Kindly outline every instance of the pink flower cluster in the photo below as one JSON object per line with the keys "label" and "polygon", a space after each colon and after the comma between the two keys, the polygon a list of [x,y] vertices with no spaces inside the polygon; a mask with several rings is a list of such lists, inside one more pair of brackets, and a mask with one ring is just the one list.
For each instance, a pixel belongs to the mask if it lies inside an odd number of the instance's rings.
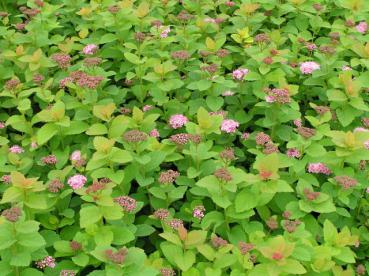
{"label": "pink flower cluster", "polygon": [[188,118],[181,114],[175,114],[170,117],[169,122],[170,126],[174,129],[176,129],[180,128],[188,122]]}
{"label": "pink flower cluster", "polygon": [[249,70],[245,68],[241,68],[237,69],[232,72],[232,76],[234,80],[239,80],[239,81],[243,80],[243,79],[249,72]]}
{"label": "pink flower cluster", "polygon": [[137,205],[137,204],[136,200],[128,196],[121,196],[114,199],[114,201],[118,203],[126,212],[130,212],[134,211]]}
{"label": "pink flower cluster", "polygon": [[327,175],[331,174],[331,170],[324,164],[319,162],[317,163],[310,163],[308,166],[308,172],[310,173],[319,174],[319,173]]}
{"label": "pink flower cluster", "polygon": [[86,161],[82,156],[82,155],[81,151],[77,150],[76,150],[71,154],[70,159],[73,165],[77,167],[80,167],[84,165]]}
{"label": "pink flower cluster", "polygon": [[293,158],[299,158],[301,155],[300,151],[298,149],[294,148],[291,148],[287,150],[287,156]]}
{"label": "pink flower cluster", "polygon": [[17,154],[20,154],[24,152],[24,149],[21,147],[17,145],[13,145],[13,146],[9,148],[9,152]]}
{"label": "pink flower cluster", "polygon": [[361,33],[366,33],[368,29],[368,24],[364,21],[360,22],[357,26],[356,24],[356,30]]}
{"label": "pink flower cluster", "polygon": [[364,142],[364,146],[368,151],[369,149],[369,140],[368,140]]}
{"label": "pink flower cluster", "polygon": [[41,162],[45,164],[46,165],[55,165],[57,163],[57,159],[55,155],[49,155],[41,158]]}
{"label": "pink flower cluster", "polygon": [[93,76],[89,75],[84,72],[80,71],[74,71],[76,72],[72,72],[70,76],[60,80],[59,84],[60,88],[65,88],[68,83],[74,83],[81,87],[83,87],[91,89],[96,89],[99,84],[104,80],[104,77],[100,76]]}
{"label": "pink flower cluster", "polygon": [[289,91],[286,89],[282,89],[275,88],[271,89],[267,89],[267,95],[265,98],[266,102],[271,103],[277,102],[278,103],[285,104],[290,102],[290,100]]}
{"label": "pink flower cluster", "polygon": [[197,206],[193,209],[193,213],[192,213],[194,218],[197,218],[201,220],[205,215],[204,212],[206,211],[204,206],[200,205],[198,206]]}
{"label": "pink flower cluster", "polygon": [[237,121],[230,119],[224,119],[221,125],[221,130],[224,132],[228,133],[232,133],[236,132],[237,128],[239,127],[239,123]]}
{"label": "pink flower cluster", "polygon": [[161,31],[160,36],[161,38],[165,38],[168,37],[168,33],[169,34],[171,30],[170,31],[170,27],[166,27]]}
{"label": "pink flower cluster", "polygon": [[84,175],[78,174],[76,174],[68,179],[68,183],[74,190],[82,188],[87,181],[87,179]]}
{"label": "pink flower cluster", "polygon": [[151,137],[157,138],[161,136],[160,135],[159,131],[155,128],[156,129],[151,130],[149,134],[150,138]]}
{"label": "pink flower cluster", "polygon": [[83,53],[86,55],[92,55],[96,53],[98,49],[98,46],[94,44],[90,44],[86,45],[83,49]]}
{"label": "pink flower cluster", "polygon": [[301,63],[300,68],[301,73],[306,74],[311,74],[313,71],[318,70],[320,69],[320,65],[318,63],[311,61],[307,62],[305,62]]}
{"label": "pink flower cluster", "polygon": [[36,262],[36,266],[40,269],[43,269],[47,267],[54,268],[56,266],[55,261],[55,259],[51,256],[46,256],[45,258],[41,260]]}

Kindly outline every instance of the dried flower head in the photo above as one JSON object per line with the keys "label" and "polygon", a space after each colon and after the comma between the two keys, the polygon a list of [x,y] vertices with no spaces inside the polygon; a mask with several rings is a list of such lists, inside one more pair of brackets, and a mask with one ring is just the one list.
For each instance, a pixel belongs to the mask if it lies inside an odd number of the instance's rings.
{"label": "dried flower head", "polygon": [[255,140],[257,145],[261,145],[263,146],[267,143],[271,142],[271,140],[270,136],[264,133],[265,132],[260,132],[256,135]]}
{"label": "dried flower head", "polygon": [[3,211],[1,215],[6,218],[9,222],[16,222],[22,214],[22,210],[18,207],[14,206],[15,207],[12,207]]}
{"label": "dried flower head", "polygon": [[232,180],[233,178],[230,172],[225,168],[221,168],[217,169],[214,173],[214,176],[218,178],[221,181],[228,182]]}
{"label": "dried flower head", "polygon": [[59,68],[64,69],[70,67],[72,58],[67,54],[63,53],[58,53],[51,56],[52,60],[56,62],[58,64]]}
{"label": "dried flower head", "polygon": [[161,172],[158,180],[160,184],[169,184],[174,182],[180,175],[181,174],[177,171],[171,170],[166,170],[168,171]]}
{"label": "dried flower head", "polygon": [[43,75],[39,74],[35,74],[34,76],[33,74],[33,81],[35,84],[40,86],[44,80],[45,79]]}
{"label": "dried flower head", "polygon": [[57,193],[62,189],[64,188],[64,184],[58,179],[54,179],[50,181],[48,185],[48,191],[52,193]]}
{"label": "dried flower head", "polygon": [[179,134],[175,134],[171,136],[170,136],[169,140],[177,145],[184,145],[189,142],[190,139],[190,135],[186,133],[177,133]]}
{"label": "dried flower head", "polygon": [[86,67],[92,67],[100,65],[102,61],[102,59],[98,57],[88,57],[84,59],[83,62]]}
{"label": "dried flower head", "polygon": [[297,131],[302,137],[306,138],[306,139],[311,137],[315,135],[316,132],[315,129],[310,128],[306,127],[299,127],[298,126]]}
{"label": "dried flower head", "polygon": [[76,241],[73,240],[69,242],[69,244],[70,248],[74,251],[78,251],[82,249],[82,244]]}
{"label": "dried flower head", "polygon": [[304,194],[307,200],[312,201],[318,198],[320,194],[320,192],[316,192],[310,189],[306,188],[303,191]]}
{"label": "dried flower head", "polygon": [[214,248],[219,248],[227,245],[228,243],[228,242],[220,237],[219,237],[215,235],[211,238],[211,242]]}
{"label": "dried flower head", "polygon": [[342,186],[343,189],[348,189],[357,185],[358,181],[355,179],[348,176],[336,176],[334,178],[338,184]]}
{"label": "dried flower head", "polygon": [[18,78],[14,78],[12,79],[11,79],[7,81],[6,80],[5,87],[8,90],[15,90],[21,82],[20,81]]}
{"label": "dried flower head", "polygon": [[248,243],[241,241],[238,243],[238,247],[242,255],[245,255],[253,249],[254,249],[254,245],[252,243]]}
{"label": "dried flower head", "polygon": [[105,257],[113,263],[118,264],[123,264],[125,259],[128,252],[129,251],[125,248],[122,248],[117,251],[118,252],[114,252],[112,251],[114,250],[110,249],[105,250]]}
{"label": "dried flower head", "polygon": [[225,149],[219,153],[220,158],[225,160],[227,161],[231,161],[236,159],[235,155],[234,154],[234,150],[231,148],[227,148]]}
{"label": "dried flower head", "polygon": [[278,229],[278,223],[277,219],[273,216],[269,218],[266,221],[266,225],[267,225],[269,229],[273,230]]}
{"label": "dried flower head", "polygon": [[177,50],[179,51],[175,51],[171,53],[171,57],[174,59],[182,60],[186,60],[189,59],[190,55],[189,55],[188,51],[184,50]]}
{"label": "dried flower head", "polygon": [[146,133],[143,132],[138,130],[130,130],[126,132],[125,132],[123,136],[123,139],[128,142],[132,143],[136,143],[146,141],[148,137]]}

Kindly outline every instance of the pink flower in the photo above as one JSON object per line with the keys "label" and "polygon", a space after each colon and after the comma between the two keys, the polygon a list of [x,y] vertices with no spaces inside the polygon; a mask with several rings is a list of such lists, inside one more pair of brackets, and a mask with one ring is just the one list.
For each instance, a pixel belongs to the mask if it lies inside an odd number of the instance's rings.
{"label": "pink flower", "polygon": [[229,90],[225,91],[222,93],[222,96],[226,96],[225,97],[229,96],[233,96],[234,94],[235,93]]}
{"label": "pink flower", "polygon": [[92,55],[96,53],[98,49],[98,46],[94,44],[90,44],[86,45],[83,49],[83,53],[86,55]]}
{"label": "pink flower", "polygon": [[214,23],[215,24],[216,23],[215,19],[211,18],[205,18],[204,21],[206,23]]}
{"label": "pink flower", "polygon": [[368,132],[369,130],[365,128],[361,127],[358,127],[353,130],[355,132]]}
{"label": "pink flower", "polygon": [[295,119],[293,122],[296,127],[302,127],[302,120],[300,119]]}
{"label": "pink flower", "polygon": [[317,174],[319,173],[327,175],[331,174],[331,170],[324,164],[319,162],[320,163],[310,163],[308,166],[308,172],[311,173]]}
{"label": "pink flower", "polygon": [[242,139],[243,140],[247,140],[249,138],[250,134],[251,133],[246,132],[244,133],[243,133],[241,137]]}
{"label": "pink flower", "polygon": [[302,155],[301,154],[298,149],[294,148],[290,148],[292,149],[288,149],[287,154],[288,157],[297,158],[298,158]]}
{"label": "pink flower", "polygon": [[7,184],[9,184],[11,181],[11,176],[9,175],[4,175],[1,177],[1,181],[2,181]]}
{"label": "pink flower", "polygon": [[51,256],[46,256],[45,258],[41,260],[36,262],[36,266],[41,269],[43,269],[47,267],[54,268],[56,266],[55,261],[55,259]]}
{"label": "pink flower", "polygon": [[21,147],[17,145],[13,145],[13,146],[9,148],[9,152],[17,154],[20,154],[24,152],[24,149]]}
{"label": "pink flower", "polygon": [[34,149],[38,147],[38,146],[37,142],[33,141],[32,143],[31,141],[31,148]]}
{"label": "pink flower", "polygon": [[4,122],[0,122],[0,129],[6,128],[4,127],[6,126]]}
{"label": "pink flower", "polygon": [[70,159],[72,161],[77,161],[77,162],[81,160],[82,158],[81,151],[77,150],[75,151],[71,154]]}
{"label": "pink flower", "polygon": [[231,1],[226,1],[225,4],[226,5],[229,7],[233,7],[235,4],[235,2]]}
{"label": "pink flower", "polygon": [[75,191],[75,189],[79,189],[83,187],[87,180],[88,179],[84,176],[79,174],[76,174],[68,179],[68,183]]}
{"label": "pink flower", "polygon": [[114,201],[118,203],[124,210],[124,211],[128,212],[132,212],[136,208],[137,204],[136,200],[128,196],[121,196],[114,199]]}
{"label": "pink flower", "polygon": [[366,190],[366,194],[367,192],[369,195],[369,186]]}
{"label": "pink flower", "polygon": [[193,217],[196,218],[200,219],[200,220],[205,216],[204,211],[205,213],[205,207],[201,205],[200,206],[196,206],[193,210]]}
{"label": "pink flower", "polygon": [[146,105],[143,107],[143,111],[145,112],[150,110],[154,107],[151,105]]}
{"label": "pink flower", "polygon": [[241,68],[237,69],[232,72],[232,76],[234,80],[241,80],[239,81],[243,80],[243,79],[249,72],[249,70],[244,68]]}
{"label": "pink flower", "polygon": [[65,88],[67,85],[68,84],[73,82],[73,79],[70,77],[66,77],[62,79],[59,81],[59,87],[61,88]]}
{"label": "pink flower", "polygon": [[364,21],[360,22],[356,27],[356,30],[361,33],[363,33],[367,32],[368,28],[368,24]]}
{"label": "pink flower", "polygon": [[364,146],[368,151],[369,149],[369,140],[368,140],[364,142]]}
{"label": "pink flower", "polygon": [[227,133],[234,133],[237,129],[239,127],[239,123],[238,122],[231,119],[227,119],[222,121],[221,130]]}
{"label": "pink flower", "polygon": [[317,46],[313,43],[308,43],[307,42],[306,47],[309,51],[314,51],[316,48],[317,50]]}
{"label": "pink flower", "polygon": [[49,155],[41,158],[41,162],[45,164],[46,165],[55,165],[57,163],[57,159],[55,155]]}
{"label": "pink flower", "polygon": [[176,129],[180,128],[188,122],[188,118],[181,114],[175,114],[170,117],[169,122],[170,126],[174,129]]}
{"label": "pink flower", "polygon": [[171,30],[170,31],[170,27],[164,27],[166,28],[162,30],[160,34],[161,39],[162,38],[164,38],[168,37],[168,33],[169,34]]}
{"label": "pink flower", "polygon": [[311,61],[307,62],[305,62],[301,63],[300,67],[300,71],[304,74],[310,74],[314,71],[320,69],[320,65],[318,63]]}
{"label": "pink flower", "polygon": [[346,65],[342,66],[342,71],[352,71],[352,68],[349,66]]}
{"label": "pink flower", "polygon": [[154,129],[150,131],[149,136],[156,138],[158,138],[160,135],[159,131],[156,129]]}

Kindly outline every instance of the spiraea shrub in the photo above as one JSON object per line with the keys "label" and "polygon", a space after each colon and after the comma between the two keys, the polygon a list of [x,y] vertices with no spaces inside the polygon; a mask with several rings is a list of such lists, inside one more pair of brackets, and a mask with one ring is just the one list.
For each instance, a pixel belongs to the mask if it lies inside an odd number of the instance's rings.
{"label": "spiraea shrub", "polygon": [[369,268],[369,104],[369,1],[361,0],[36,0],[1,0],[0,9],[0,276],[7,276],[121,276],[263,276],[308,275],[339,276],[366,275]]}

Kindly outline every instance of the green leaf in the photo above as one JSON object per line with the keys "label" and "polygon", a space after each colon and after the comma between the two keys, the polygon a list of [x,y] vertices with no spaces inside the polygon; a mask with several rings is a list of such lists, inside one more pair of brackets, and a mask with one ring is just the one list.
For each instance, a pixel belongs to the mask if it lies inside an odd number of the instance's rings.
{"label": "green leaf", "polygon": [[99,221],[102,217],[101,211],[100,210],[97,206],[91,205],[83,207],[80,211],[80,226],[81,228],[85,228]]}
{"label": "green leaf", "polygon": [[324,239],[326,243],[331,244],[334,242],[338,234],[336,227],[327,219],[324,222],[323,232],[324,234]]}
{"label": "green leaf", "polygon": [[72,256],[72,261],[77,265],[83,267],[87,266],[87,265],[89,262],[89,256],[84,253],[81,253],[77,255],[73,257]]}
{"label": "green leaf", "polygon": [[20,221],[15,224],[15,228],[18,233],[26,233],[37,232],[39,228],[40,223],[35,221]]}
{"label": "green leaf", "polygon": [[19,188],[15,187],[10,187],[6,189],[3,195],[2,199],[0,203],[16,202],[22,198],[23,194],[21,190]]}
{"label": "green leaf", "polygon": [[24,266],[29,266],[29,265],[31,262],[31,255],[29,252],[25,251],[21,252],[19,252],[11,257],[10,265],[19,267]]}
{"label": "green leaf", "polygon": [[291,259],[287,259],[285,264],[283,266],[283,271],[290,274],[291,275],[300,274],[304,274],[307,272],[305,268],[301,264],[301,263],[295,260]]}
{"label": "green leaf", "polygon": [[111,150],[110,159],[111,161],[116,163],[123,164],[130,162],[133,160],[131,155],[129,151],[124,150],[116,148],[113,148],[112,152]]}
{"label": "green leaf", "polygon": [[36,140],[37,138],[37,142],[39,145],[43,145],[44,144],[52,138],[58,131],[58,127],[55,125],[51,123],[47,123],[41,127],[37,133]]}
{"label": "green leaf", "polygon": [[129,52],[125,52],[124,55],[125,58],[130,62],[134,64],[139,64],[143,62],[141,61],[140,61],[139,57],[136,55]]}
{"label": "green leaf", "polygon": [[258,203],[258,196],[254,194],[251,190],[247,189],[244,189],[236,195],[235,204],[236,213],[237,212],[243,212],[251,209],[256,207]]}

